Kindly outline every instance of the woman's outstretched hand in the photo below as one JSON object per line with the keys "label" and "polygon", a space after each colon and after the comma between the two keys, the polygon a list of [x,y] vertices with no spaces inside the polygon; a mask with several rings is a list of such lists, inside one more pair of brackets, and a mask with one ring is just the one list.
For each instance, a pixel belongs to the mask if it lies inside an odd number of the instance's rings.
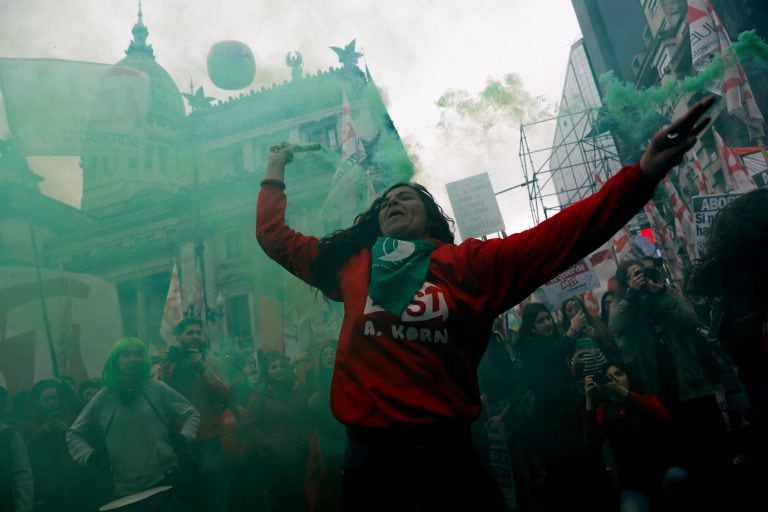
{"label": "woman's outstretched hand", "polygon": [[696,141],[698,135],[709,123],[711,119],[707,117],[700,121],[702,117],[715,101],[715,96],[708,96],[698,102],[681,117],[674,121],[668,126],[657,132],[640,160],[639,165],[642,171],[648,176],[655,179],[661,179],[671,168],[680,163],[685,153],[692,148]]}

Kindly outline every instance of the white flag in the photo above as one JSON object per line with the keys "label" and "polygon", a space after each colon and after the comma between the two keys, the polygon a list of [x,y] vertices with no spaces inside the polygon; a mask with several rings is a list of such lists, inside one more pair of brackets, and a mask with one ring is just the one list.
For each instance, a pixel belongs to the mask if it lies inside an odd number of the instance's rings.
{"label": "white flag", "polygon": [[696,257],[695,241],[696,235],[694,220],[692,215],[675,188],[674,185],[668,177],[664,177],[662,181],[670,200],[672,206],[675,225],[675,230],[678,236],[682,238],[690,260],[693,261]]}
{"label": "white flag", "polygon": [[174,328],[183,319],[182,308],[182,300],[181,289],[176,262],[174,261],[171,277],[167,294],[161,326],[160,333],[163,338],[169,345],[176,343],[176,339],[173,333]]}
{"label": "white flag", "polygon": [[[711,61],[725,52],[732,42],[721,20],[708,0],[688,0],[688,13],[693,69],[699,72],[707,68]],[[735,55],[724,54],[724,76],[710,84],[709,88],[712,92],[725,97],[727,109],[730,114],[740,118],[747,126],[751,138],[761,137],[764,133],[764,119],[756,103],[743,68]]]}
{"label": "white flag", "polygon": [[341,149],[341,159],[333,177],[330,191],[321,209],[321,215],[331,205],[340,216],[356,215],[359,211],[361,206],[361,189],[364,184],[368,188],[367,177],[360,164],[366,159],[367,154],[363,145],[357,134],[357,130],[352,119],[351,110],[346,91],[342,88]]}
{"label": "white flag", "polygon": [[711,178],[704,168],[701,162],[693,151],[691,154],[693,165],[693,170],[694,180],[698,189],[699,195],[710,195],[716,192]]}
{"label": "white flag", "polygon": [[738,193],[747,192],[756,189],[757,185],[751,177],[746,167],[741,161],[738,155],[729,148],[719,134],[713,129],[716,146],[720,155],[724,174],[728,192]]}

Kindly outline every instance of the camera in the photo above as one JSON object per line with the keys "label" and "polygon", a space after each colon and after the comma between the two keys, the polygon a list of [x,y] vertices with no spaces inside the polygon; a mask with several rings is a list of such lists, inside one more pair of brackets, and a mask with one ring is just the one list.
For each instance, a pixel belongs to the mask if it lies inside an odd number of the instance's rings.
{"label": "camera", "polygon": [[603,371],[599,370],[596,371],[591,373],[593,377],[593,381],[598,385],[603,385],[607,384],[610,380],[610,379]]}
{"label": "camera", "polygon": [[654,267],[647,267],[643,269],[643,274],[646,279],[653,282],[657,283],[661,282],[661,277],[658,268]]}

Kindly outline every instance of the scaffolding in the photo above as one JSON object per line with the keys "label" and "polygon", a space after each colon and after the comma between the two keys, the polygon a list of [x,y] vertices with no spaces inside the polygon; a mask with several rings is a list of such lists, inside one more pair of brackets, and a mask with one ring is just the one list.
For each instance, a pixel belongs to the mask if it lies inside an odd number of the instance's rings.
{"label": "scaffolding", "polygon": [[[561,112],[558,116],[520,125],[520,146],[519,155],[527,190],[532,219],[535,224],[547,219],[550,215],[591,194],[598,188],[596,180],[606,180],[617,172],[629,155],[619,153],[611,132],[600,132],[597,124],[598,108],[589,108],[574,112]],[[555,133],[552,144],[541,142],[542,137]]]}

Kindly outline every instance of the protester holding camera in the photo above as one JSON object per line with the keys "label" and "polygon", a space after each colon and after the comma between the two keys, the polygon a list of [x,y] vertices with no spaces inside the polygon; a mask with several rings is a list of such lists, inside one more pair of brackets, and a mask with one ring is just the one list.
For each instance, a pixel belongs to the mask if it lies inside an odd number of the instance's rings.
{"label": "protester holding camera", "polygon": [[707,480],[718,480],[728,460],[725,444],[725,424],[715,394],[715,380],[718,376],[716,368],[712,368],[706,342],[698,331],[698,319],[693,311],[680,295],[652,279],[653,275],[639,260],[628,260],[619,265],[616,275],[617,297],[612,306],[609,326],[619,348],[621,357],[627,368],[642,388],[658,397],[672,412],[689,467],[693,473],[697,473],[703,486]]}
{"label": "protester holding camera", "polygon": [[223,416],[231,396],[231,388],[213,370],[207,360],[208,348],[204,335],[202,320],[195,318],[184,318],[173,329],[179,345],[170,347],[167,357],[162,366],[162,380],[186,397],[200,414],[200,422],[196,437],[189,445],[180,466],[180,478],[188,501],[193,504],[193,510],[216,512],[227,509],[229,490],[228,468],[222,444],[224,425]]}
{"label": "protester holding camera", "polygon": [[665,403],[672,405],[694,398],[714,395],[714,384],[707,374],[700,358],[701,338],[697,331],[698,321],[694,313],[681,296],[667,288],[661,288],[662,284],[648,279],[649,272],[639,260],[627,260],[619,266],[616,273],[617,299],[612,305],[609,327],[619,348],[621,357],[644,388],[656,395]]}
{"label": "protester holding camera", "polygon": [[629,377],[620,363],[610,362],[605,368],[585,378],[586,410],[584,417],[584,437],[592,446],[600,446],[603,439],[607,439],[617,468],[621,491],[621,512],[640,512],[650,510],[653,498],[666,498],[665,505],[670,506],[676,497],[679,502],[681,487],[688,478],[688,471],[674,465],[671,429],[671,413],[656,395],[631,389]]}

